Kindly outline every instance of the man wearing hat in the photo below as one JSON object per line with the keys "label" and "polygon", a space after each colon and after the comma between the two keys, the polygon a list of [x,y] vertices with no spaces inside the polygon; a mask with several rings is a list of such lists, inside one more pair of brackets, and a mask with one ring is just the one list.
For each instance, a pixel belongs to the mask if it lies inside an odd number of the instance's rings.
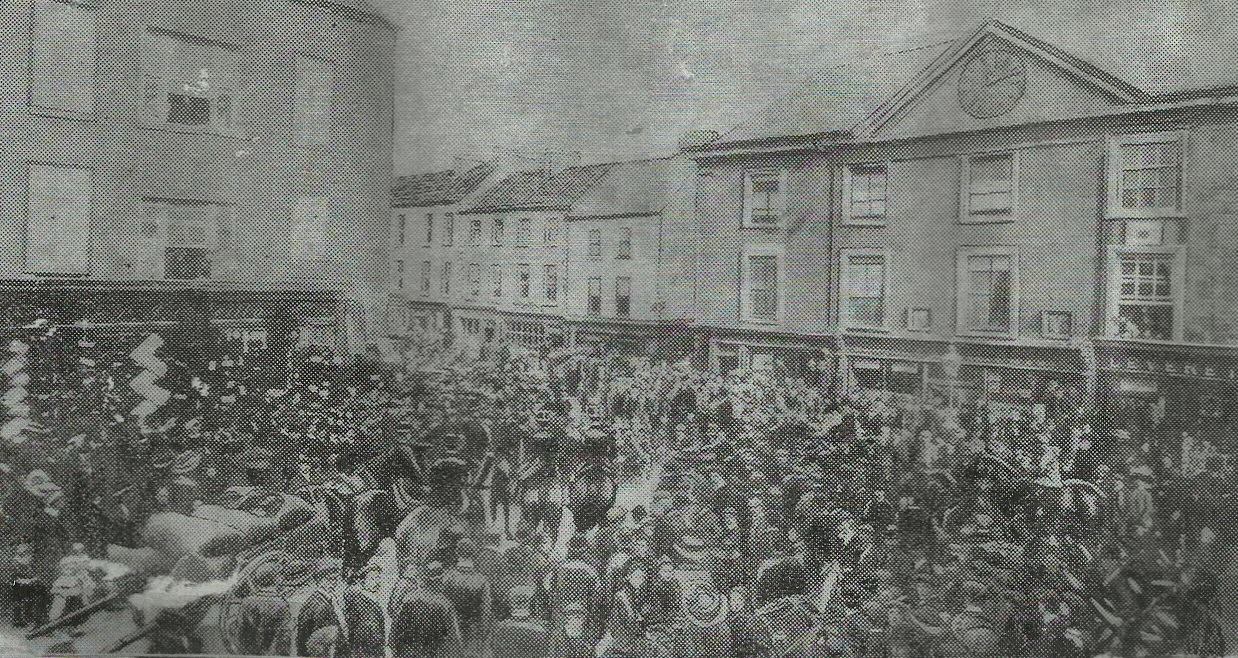
{"label": "man wearing hat", "polygon": [[487,577],[478,570],[476,563],[478,548],[472,540],[463,538],[457,541],[455,565],[445,571],[442,579],[444,595],[452,602],[458,614],[464,648],[464,656],[481,656],[493,626],[492,586]]}
{"label": "man wearing hat", "polygon": [[592,548],[584,535],[576,534],[569,540],[564,563],[557,568],[550,582],[551,617],[553,626],[557,631],[568,621],[567,609],[571,606],[579,607],[586,626],[580,631],[596,642],[600,634],[601,627],[600,610],[603,602],[602,579],[593,565]]}
{"label": "man wearing hat", "polygon": [[353,658],[382,658],[386,656],[387,622],[386,606],[382,596],[383,574],[382,567],[376,563],[369,563],[361,570],[358,581],[345,592],[343,599],[343,614],[346,628],[345,643],[338,655]]}
{"label": "man wearing hat", "polygon": [[1155,511],[1154,500],[1151,491],[1154,480],[1153,471],[1147,466],[1140,465],[1131,469],[1130,475],[1135,487],[1125,496],[1125,505],[1123,512],[1127,528],[1132,531],[1141,528],[1146,532],[1152,528]]}
{"label": "man wearing hat", "polygon": [[708,553],[705,542],[696,536],[684,535],[676,548],[677,564],[674,575],[680,596],[672,654],[676,658],[704,658],[731,655],[731,633],[728,621],[728,605],[727,598],[718,587],[716,578],[707,565]]}
{"label": "man wearing hat", "polygon": [[443,565],[439,562],[431,562],[422,568],[420,584],[405,597],[392,619],[392,630],[390,638],[392,656],[413,656],[429,658],[445,658],[456,655],[462,645],[462,638],[458,615],[452,603],[443,593]]}
{"label": "man wearing hat", "polygon": [[43,620],[43,606],[48,594],[47,589],[37,574],[33,561],[33,546],[29,543],[23,542],[15,546],[11,568],[12,623],[15,628],[23,628],[28,625],[37,625]]}
{"label": "man wearing hat", "polygon": [[498,655],[513,658],[550,658],[552,645],[551,635],[544,622],[531,613],[536,592],[534,588],[527,586],[516,586],[509,591],[507,604],[510,610],[509,616],[498,624],[494,631],[492,644]]}

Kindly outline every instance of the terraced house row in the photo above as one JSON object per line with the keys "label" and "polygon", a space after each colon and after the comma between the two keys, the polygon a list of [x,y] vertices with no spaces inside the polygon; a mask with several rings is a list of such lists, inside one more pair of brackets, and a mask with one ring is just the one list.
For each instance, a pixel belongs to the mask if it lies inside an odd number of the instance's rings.
{"label": "terraced house row", "polygon": [[[963,38],[871,57],[827,70],[716,139],[688,145],[666,160],[507,172],[438,174],[454,206],[415,200],[394,209],[407,248],[395,252],[396,287],[418,312],[454,322],[458,339],[482,342],[508,335],[530,344],[559,345],[591,341],[653,355],[687,351],[717,368],[781,366],[840,389],[872,389],[900,395],[986,396],[997,404],[1019,402],[1059,387],[1090,393],[1107,404],[1144,406],[1207,420],[1219,431],[1238,420],[1232,404],[1238,383],[1238,289],[1228,283],[1238,247],[1238,118],[1237,73],[1208,54],[1187,49],[1159,65],[1107,53],[1109,35],[1098,33],[1088,52],[1068,51],[1002,23],[989,22]],[[422,239],[454,230],[450,255]],[[404,180],[396,189],[427,186],[420,178]]]}

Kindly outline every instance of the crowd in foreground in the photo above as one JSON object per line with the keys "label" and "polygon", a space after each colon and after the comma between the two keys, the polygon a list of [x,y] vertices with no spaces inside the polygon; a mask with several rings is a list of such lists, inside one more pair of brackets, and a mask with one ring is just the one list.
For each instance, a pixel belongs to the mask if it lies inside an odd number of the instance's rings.
{"label": "crowd in foreground", "polygon": [[[1201,457],[1189,432],[1170,448],[1162,415],[1131,433],[1124,422],[1096,414],[1076,393],[1052,383],[1015,408],[980,399],[959,406],[936,399],[901,401],[882,395],[837,396],[776,369],[714,374],[684,364],[651,364],[570,353],[548,357],[505,350],[485,361],[445,361],[401,377],[357,377],[324,354],[303,355],[288,384],[240,395],[226,409],[210,408],[155,435],[133,433],[147,460],[141,501],[110,517],[90,495],[42,497],[22,481],[31,509],[62,520],[30,533],[20,556],[48,552],[47,569],[13,572],[50,585],[42,605],[82,605],[91,561],[110,543],[132,543],[142,519],[158,509],[188,511],[229,486],[246,484],[290,492],[322,486],[349,500],[383,487],[367,470],[384,449],[467,422],[487,428],[489,449],[468,477],[411,479],[405,509],[424,521],[406,536],[394,529],[368,552],[343,537],[312,566],[312,594],[293,612],[276,571],[263,574],[245,598],[238,653],[355,656],[816,656],[877,657],[1223,654],[1220,623],[1210,608],[1230,556],[1233,476],[1220,456]],[[576,463],[592,454],[613,481],[614,501],[603,486],[581,492]],[[158,648],[164,652],[192,652],[194,630],[170,627]],[[65,481],[98,471],[78,454]],[[12,524],[30,522],[14,505],[4,506]]]}

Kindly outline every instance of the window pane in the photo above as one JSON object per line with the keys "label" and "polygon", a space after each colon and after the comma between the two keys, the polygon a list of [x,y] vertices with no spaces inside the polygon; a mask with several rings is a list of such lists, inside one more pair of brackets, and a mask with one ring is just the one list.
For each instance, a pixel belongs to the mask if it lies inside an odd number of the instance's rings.
{"label": "window pane", "polygon": [[777,318],[777,294],[776,290],[770,289],[754,289],[751,294],[752,304],[752,317],[759,319],[772,320]]}
{"label": "window pane", "polygon": [[1003,154],[1004,155],[975,157],[970,160],[970,187],[973,192],[980,193],[999,191],[1011,191],[1013,184],[1013,155]]}
{"label": "window pane", "polygon": [[777,268],[777,262],[775,256],[754,256],[750,258],[750,281],[753,288],[772,288],[776,286]]}
{"label": "window pane", "polygon": [[879,297],[875,298],[865,297],[853,297],[848,300],[849,316],[850,323],[857,326],[870,327],[880,327],[884,325],[884,307],[883,300]]}

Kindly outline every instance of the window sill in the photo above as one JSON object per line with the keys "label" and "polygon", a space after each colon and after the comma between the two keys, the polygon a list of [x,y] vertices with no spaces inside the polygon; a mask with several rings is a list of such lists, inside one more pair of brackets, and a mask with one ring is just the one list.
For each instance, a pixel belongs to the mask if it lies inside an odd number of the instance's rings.
{"label": "window sill", "polygon": [[842,224],[843,226],[864,227],[887,227],[887,221],[885,217],[876,218],[855,217],[845,220]]}
{"label": "window sill", "polygon": [[1019,336],[1015,333],[1009,332],[1005,333],[996,331],[990,332],[979,330],[968,330],[970,331],[957,332],[955,335],[960,338],[969,339],[985,339],[997,342],[1005,342],[1018,340]]}
{"label": "window sill", "polygon": [[1017,222],[1017,217],[1012,216],[1002,217],[988,217],[974,218],[970,217],[960,217],[958,223],[962,225],[982,225],[1005,224],[1012,224]]}
{"label": "window sill", "polygon": [[775,232],[783,230],[782,224],[772,225],[741,224],[741,230],[749,230],[758,231]]}
{"label": "window sill", "polygon": [[94,111],[88,112],[79,112],[71,110],[66,110],[29,105],[29,115],[38,117],[63,119],[86,122],[97,122],[99,119],[98,113]]}
{"label": "window sill", "polygon": [[248,139],[246,132],[238,128],[224,130],[207,127],[186,126],[175,124],[167,124],[147,121],[140,124],[143,129],[169,133],[213,136],[227,139],[242,140]]}
{"label": "window sill", "polygon": [[852,326],[849,325],[843,325],[842,330],[846,333],[857,334],[861,335],[870,334],[878,334],[887,335],[892,333],[891,328],[887,327]]}
{"label": "window sill", "polygon": [[1104,217],[1106,220],[1147,219],[1181,219],[1187,217],[1184,211],[1177,209],[1150,209],[1146,211],[1115,211],[1107,210]]}
{"label": "window sill", "polygon": [[740,317],[740,321],[742,324],[749,325],[767,327],[774,327],[782,325],[782,321],[777,319],[760,319],[744,317]]}

